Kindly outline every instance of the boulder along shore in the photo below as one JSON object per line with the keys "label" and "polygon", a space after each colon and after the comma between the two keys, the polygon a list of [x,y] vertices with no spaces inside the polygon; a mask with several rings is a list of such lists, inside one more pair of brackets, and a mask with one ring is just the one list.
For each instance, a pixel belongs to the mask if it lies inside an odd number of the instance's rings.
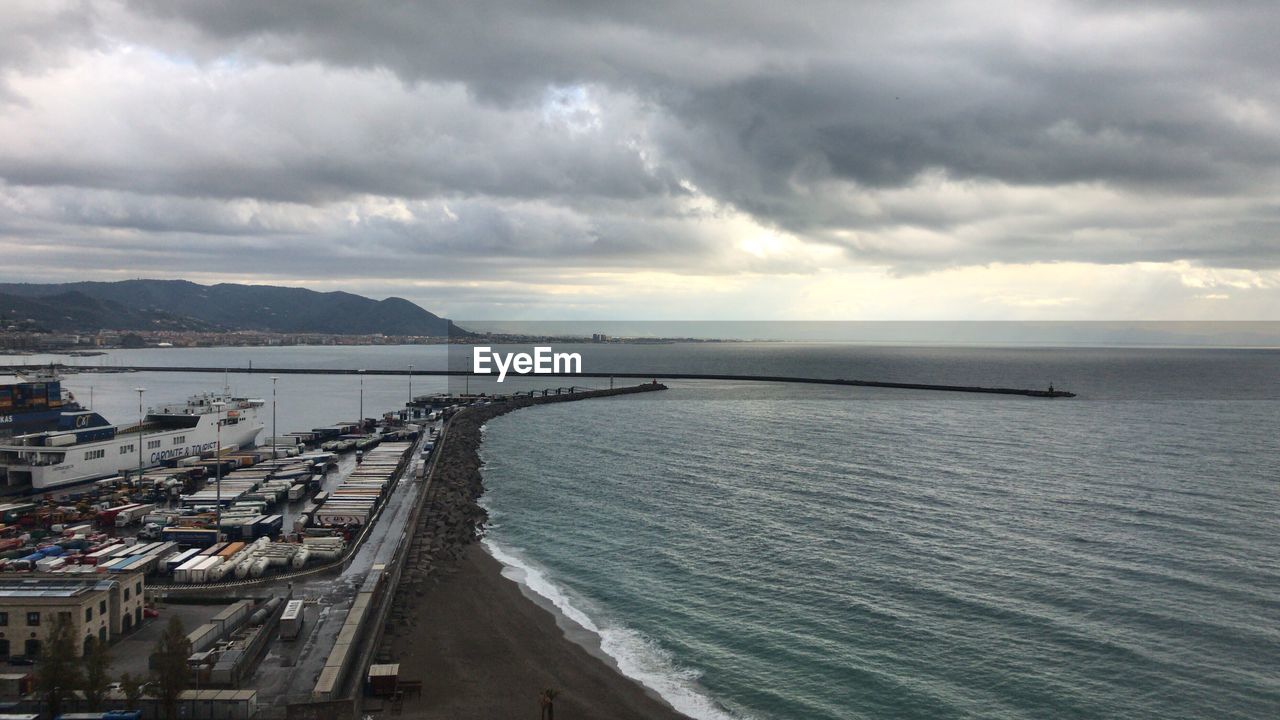
{"label": "boulder along shore", "polygon": [[479,453],[482,426],[495,416],[536,405],[664,390],[663,384],[650,383],[615,389],[520,399],[462,410],[450,420],[402,574],[379,651],[379,662],[399,662],[401,680],[422,681],[422,696],[405,698],[403,712],[406,716],[428,718],[537,717],[543,690],[556,689],[555,709],[559,718],[651,718],[688,719],[641,685],[621,674],[603,653],[570,640],[557,622],[567,622],[528,597],[515,582],[502,576],[502,566],[478,545],[488,514],[477,503],[484,490]]}

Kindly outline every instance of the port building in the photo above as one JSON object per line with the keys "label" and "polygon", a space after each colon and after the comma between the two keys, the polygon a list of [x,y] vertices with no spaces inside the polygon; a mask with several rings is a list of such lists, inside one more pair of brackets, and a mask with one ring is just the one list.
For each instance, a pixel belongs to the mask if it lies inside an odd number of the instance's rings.
{"label": "port building", "polygon": [[78,578],[60,574],[16,574],[0,577],[0,660],[21,656],[33,659],[40,657],[59,615],[71,621],[78,656],[83,656],[91,638],[110,642],[142,623],[144,599],[144,574],[139,573]]}

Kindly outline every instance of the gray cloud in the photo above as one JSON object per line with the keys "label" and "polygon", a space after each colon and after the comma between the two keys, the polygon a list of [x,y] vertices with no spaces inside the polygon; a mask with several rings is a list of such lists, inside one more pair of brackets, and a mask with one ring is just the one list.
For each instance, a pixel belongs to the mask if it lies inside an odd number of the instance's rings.
{"label": "gray cloud", "polygon": [[[710,273],[806,272],[806,260],[755,263],[732,254],[735,241],[714,228],[739,213],[808,243],[839,248],[852,261],[888,264],[901,274],[996,262],[1170,262],[1251,269],[1280,267],[1275,198],[1280,164],[1280,60],[1273,40],[1280,14],[1271,3],[1058,3],[1036,7],[1021,3],[616,3],[388,2],[376,7],[341,1],[222,2],[137,0],[102,4],[24,4],[0,51],[5,109],[0,125],[0,224],[9,239],[88,245],[89,254],[144,250],[154,272],[180,272],[197,255],[228,271],[259,266],[217,256],[228,244],[274,258],[310,245],[308,271],[325,277],[366,264],[358,257],[420,259],[422,274],[507,272],[512,263]],[[75,103],[58,94],[84,90]]]}
{"label": "gray cloud", "polygon": [[103,84],[125,75],[118,85],[90,89],[75,107],[51,118],[44,107],[16,107],[0,123],[16,141],[0,146],[0,163],[6,180],[15,185],[67,185],[160,194],[320,203],[360,194],[413,197],[459,194],[520,198],[553,196],[646,197],[667,192],[674,179],[646,169],[624,135],[566,131],[573,117],[550,116],[538,106],[503,112],[475,104],[462,86],[405,87],[392,76],[329,72],[317,64],[300,67],[252,66],[221,73],[207,84],[186,67],[162,67],[159,78],[141,74],[136,66],[121,62],[119,67],[99,67]]}

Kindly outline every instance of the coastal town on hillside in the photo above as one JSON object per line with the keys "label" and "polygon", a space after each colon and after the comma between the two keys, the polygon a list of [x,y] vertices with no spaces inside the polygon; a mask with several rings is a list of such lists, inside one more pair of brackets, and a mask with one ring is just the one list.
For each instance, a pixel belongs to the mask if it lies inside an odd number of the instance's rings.
{"label": "coastal town on hillside", "polygon": [[573,342],[599,344],[655,344],[677,342],[725,342],[717,338],[656,337],[630,337],[596,333],[579,336],[566,334],[456,333],[445,336],[413,335],[306,333],[284,333],[249,330],[209,332],[205,331],[140,331],[98,330],[81,333],[54,332],[28,328],[18,322],[0,326],[0,354],[15,355],[37,353],[65,354],[72,357],[94,357],[114,349],[314,346],[391,346],[494,343],[509,344],[530,344],[540,342]]}
{"label": "coastal town on hillside", "polygon": [[378,334],[278,333],[248,330],[219,332],[179,331],[129,331],[103,330],[81,333],[50,332],[25,329],[16,323],[0,329],[0,353],[66,352],[72,355],[95,354],[99,351],[113,349],[231,347],[396,345],[415,345],[444,344],[463,340],[446,336],[393,336]]}

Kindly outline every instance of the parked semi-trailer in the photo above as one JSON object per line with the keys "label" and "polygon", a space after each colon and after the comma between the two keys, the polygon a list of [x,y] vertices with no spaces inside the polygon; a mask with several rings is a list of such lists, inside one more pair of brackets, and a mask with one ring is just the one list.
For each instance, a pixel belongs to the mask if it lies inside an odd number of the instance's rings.
{"label": "parked semi-trailer", "polygon": [[280,620],[280,638],[285,639],[295,639],[300,635],[304,622],[303,600],[290,600],[286,605]]}
{"label": "parked semi-trailer", "polygon": [[140,521],[148,514],[155,510],[155,504],[138,504],[122,508],[115,516],[114,521],[115,527],[120,528],[126,527],[136,522]]}
{"label": "parked semi-trailer", "polygon": [[162,530],[162,540],[176,542],[183,547],[206,548],[218,542],[218,532],[213,529],[176,527],[167,527]]}

